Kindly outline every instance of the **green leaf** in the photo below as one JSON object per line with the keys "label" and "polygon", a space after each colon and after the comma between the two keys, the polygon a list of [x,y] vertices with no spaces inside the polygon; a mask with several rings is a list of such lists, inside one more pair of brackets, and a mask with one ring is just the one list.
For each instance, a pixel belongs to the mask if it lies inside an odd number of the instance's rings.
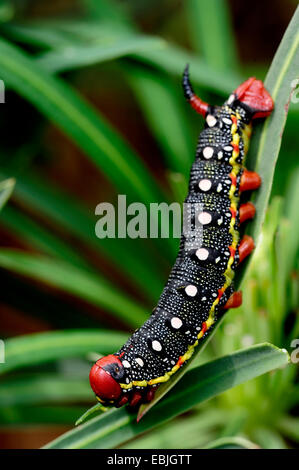
{"label": "green leaf", "polygon": [[4,181],[0,182],[0,210],[2,210],[5,205],[7,201],[10,197],[12,193],[15,186],[15,179],[13,178],[11,178]]}
{"label": "green leaf", "polygon": [[[229,94],[243,79],[237,74],[226,70],[215,74],[214,68],[199,59],[194,55],[187,51],[177,46],[164,42],[160,41],[159,46],[130,54],[130,56],[137,60],[150,65],[158,69],[181,78],[186,63],[192,64],[191,72],[193,82],[209,90],[215,91],[223,95]],[[53,22],[50,23],[53,29],[53,34],[57,31],[75,35],[79,49],[76,45],[72,51],[72,56],[67,59],[66,67],[68,70],[85,65],[85,56],[89,57],[89,65],[98,63],[101,58],[101,54],[95,50],[95,42],[103,40],[102,25],[94,21],[65,21]],[[57,49],[53,54],[53,59],[55,54],[56,60],[48,61],[42,57],[47,57],[48,52],[40,56],[37,60],[43,62],[44,66],[50,72],[61,72],[65,70],[63,58],[66,55],[64,49]],[[26,39],[26,27],[23,27],[23,40]],[[45,38],[41,27],[41,41]],[[39,34],[36,26],[35,31],[35,35]],[[29,29],[29,42],[31,39],[31,33]],[[114,38],[118,36],[114,31]],[[158,41],[154,44],[158,46]],[[156,42],[160,39],[155,38]]]}
{"label": "green leaf", "polygon": [[85,260],[73,249],[65,242],[57,237],[37,223],[33,221],[32,217],[28,217],[25,213],[8,204],[3,211],[0,218],[1,225],[3,225],[17,236],[24,242],[52,256],[56,256],[78,267],[91,270],[91,268]]}
{"label": "green leaf", "polygon": [[169,169],[176,172],[180,172],[185,175],[189,175],[191,165],[194,159],[195,143],[192,141],[190,129],[188,126],[186,116],[184,109],[185,104],[181,87],[174,86],[172,82],[166,77],[160,73],[154,73],[142,67],[126,67],[128,80],[135,94],[142,109],[148,124],[161,147]]}
{"label": "green leaf", "polygon": [[119,332],[107,330],[83,330],[65,330],[50,332],[30,334],[5,340],[5,363],[0,363],[0,374],[4,374],[13,370],[42,364],[71,357],[83,357],[92,351],[97,351],[102,354],[107,354],[115,352],[125,342],[127,335]]}
{"label": "green leaf", "polygon": [[69,45],[65,48],[61,48],[45,53],[39,58],[36,59],[36,63],[41,67],[54,73],[88,66],[97,63],[97,64],[127,56],[132,54],[154,49],[158,49],[164,46],[164,41],[159,38],[138,35],[127,37],[118,36],[101,44],[91,44],[87,46],[78,44]]}
{"label": "green leaf", "polygon": [[108,410],[100,403],[98,403],[92,407],[85,412],[79,417],[75,423],[75,426],[77,426],[83,423],[89,417],[93,414],[97,412],[105,412]]}
{"label": "green leaf", "polygon": [[60,79],[51,76],[40,67],[26,54],[16,47],[1,39],[0,44],[0,60],[1,78],[18,93],[30,101],[38,110],[44,114],[66,133],[90,158],[97,167],[101,169],[123,194],[127,194],[134,200],[146,202],[151,202],[161,198],[162,194],[139,159],[129,147],[104,119],[68,85]]}
{"label": "green leaf", "polygon": [[77,406],[53,405],[47,406],[43,404],[39,406],[30,405],[22,406],[12,406],[0,407],[0,418],[1,426],[23,425],[34,424],[56,424],[54,425],[64,424],[71,425],[78,415],[83,413],[83,406]]}
{"label": "green leaf", "polygon": [[181,78],[184,69],[186,64],[190,64],[190,74],[192,82],[212,91],[225,96],[231,93],[243,80],[242,76],[227,70],[215,73],[215,69],[199,59],[194,55],[177,46],[169,44],[162,50],[158,50],[144,51],[140,53],[133,54],[133,57],[139,60],[157,68],[165,72],[172,74],[177,77]]}
{"label": "green leaf", "polygon": [[184,381],[177,384],[173,391],[157,404],[138,424],[135,420],[136,416],[125,408],[115,409],[93,419],[73,430],[61,436],[46,446],[46,448],[113,448],[135,436],[140,434],[188,410],[194,406],[237,385],[288,363],[288,355],[285,350],[281,350],[269,344],[261,344],[223,357],[190,370],[184,377]]}
{"label": "green leaf", "polygon": [[259,447],[258,445],[242,437],[230,437],[228,438],[221,438],[214,441],[203,448],[207,449],[258,449]]}
{"label": "green leaf", "polygon": [[[258,172],[262,179],[262,183],[261,187],[254,195],[254,201],[256,208],[256,216],[252,224],[251,222],[249,232],[257,243],[260,234],[271,192],[275,167],[279,153],[283,133],[287,117],[288,110],[292,94],[292,83],[298,75],[299,51],[299,7],[298,7],[284,35],[267,74],[264,84],[274,100],[275,108],[271,116],[264,121],[254,132],[249,153],[249,168]],[[255,161],[254,166],[250,164]]]}
{"label": "green leaf", "polygon": [[105,309],[132,326],[137,327],[148,318],[148,314],[144,308],[140,306],[132,299],[118,290],[104,278],[76,267],[60,260],[51,259],[44,256],[29,254],[25,252],[9,249],[0,249],[0,265],[1,267],[55,287]]}
{"label": "green leaf", "polygon": [[288,416],[284,416],[279,419],[279,420],[277,424],[277,427],[280,432],[288,438],[291,439],[296,442],[299,442],[299,418],[297,417]]}
{"label": "green leaf", "polygon": [[[63,229],[63,232],[70,233],[102,254],[112,261],[129,279],[134,281],[140,288],[152,301],[156,301],[163,287],[165,280],[161,266],[161,252],[159,258],[155,258],[150,246],[146,245],[144,239],[117,238],[113,239],[98,239],[95,235],[95,219],[90,216],[78,200],[74,200],[60,189],[50,187],[46,181],[32,176],[22,175],[18,178],[13,197],[16,201],[31,212],[38,213],[40,217]],[[31,230],[28,234],[32,239],[35,235]],[[51,247],[57,251],[57,247]],[[41,238],[38,243],[42,242]]]}
{"label": "green leaf", "polygon": [[257,428],[253,430],[253,437],[256,442],[263,448],[268,449],[285,449],[286,445],[280,434],[276,432],[276,431],[269,428],[264,427],[260,427],[258,426]]}
{"label": "green leaf", "polygon": [[209,65],[216,70],[228,70],[230,69],[237,70],[238,64],[236,46],[233,33],[228,5],[226,0],[210,0],[207,2],[203,2],[196,0],[185,0],[185,7],[189,21],[188,22],[191,41],[195,51],[199,52]]}
{"label": "green leaf", "polygon": [[[176,449],[188,448],[187,449],[202,447],[217,435],[217,430],[224,425],[230,418],[230,412],[219,409],[212,409],[211,406],[208,410],[200,413],[196,412],[186,416],[183,416],[159,426],[150,432],[144,434],[121,446],[121,448],[130,449],[156,449],[160,448],[169,449],[171,448]],[[185,438],[182,440],[182,435]]]}
{"label": "green leaf", "polygon": [[59,403],[75,403],[93,400],[94,396],[89,384],[87,378],[65,377],[54,374],[36,374],[32,375],[27,375],[23,377],[11,378],[1,382],[0,395],[0,402],[2,407],[18,405],[38,405],[44,403],[50,404]]}

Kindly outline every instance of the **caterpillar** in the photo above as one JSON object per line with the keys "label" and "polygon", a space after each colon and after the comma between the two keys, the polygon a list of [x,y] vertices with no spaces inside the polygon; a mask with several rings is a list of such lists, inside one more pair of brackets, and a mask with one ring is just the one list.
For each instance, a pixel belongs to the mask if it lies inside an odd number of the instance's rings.
{"label": "caterpillar", "polygon": [[191,169],[188,194],[185,201],[191,209],[188,214],[191,224],[199,221],[198,228],[182,234],[178,256],[157,305],[148,319],[128,340],[118,352],[99,359],[92,367],[90,373],[90,384],[99,401],[104,404],[119,407],[128,404],[132,407],[151,401],[158,386],[169,379],[190,359],[199,343],[211,332],[217,321],[228,309],[240,306],[242,302],[242,294],[232,288],[235,269],[254,248],[253,238],[245,235],[240,241],[239,227],[244,221],[255,216],[255,207],[251,202],[241,203],[240,196],[244,191],[257,189],[261,183],[261,178],[257,173],[247,170],[244,165],[252,129],[252,120],[269,116],[274,107],[273,100],[261,81],[252,76],[238,87],[228,98],[222,106],[212,106],[204,102],[194,93],[189,76],[188,64],[184,70],[182,83],[185,97],[195,111],[205,117],[205,126],[199,136],[196,152],[196,157]]}

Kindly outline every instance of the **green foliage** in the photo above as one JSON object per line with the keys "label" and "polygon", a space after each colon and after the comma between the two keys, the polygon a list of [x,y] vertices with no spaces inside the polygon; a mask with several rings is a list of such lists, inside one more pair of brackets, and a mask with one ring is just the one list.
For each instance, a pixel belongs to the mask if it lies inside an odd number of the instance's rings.
{"label": "green foliage", "polygon": [[[243,306],[228,315],[190,363],[158,390],[156,401],[140,410],[141,420],[124,408],[103,413],[99,404],[84,412],[95,401],[88,382],[90,360],[116,350],[123,344],[130,330],[142,324],[157,300],[177,249],[177,240],[96,239],[95,232],[94,204],[84,202],[79,191],[69,191],[67,181],[54,183],[47,170],[58,166],[58,155],[40,159],[41,154],[48,154],[47,131],[51,122],[80,150],[100,182],[108,180],[111,185],[104,196],[114,203],[118,193],[126,194],[129,201],[155,202],[176,200],[182,203],[196,143],[199,119],[185,106],[180,87],[182,69],[189,62],[192,81],[207,100],[219,102],[246,77],[249,66],[240,63],[228,4],[225,0],[205,2],[186,0],[179,19],[185,18],[186,37],[191,50],[181,47],[168,37],[145,35],[121,2],[102,0],[81,0],[82,14],[69,17],[27,19],[10,1],[0,8],[0,78],[4,80],[9,94],[26,113],[33,113],[42,124],[26,135],[25,143],[0,147],[1,180],[0,189],[1,224],[18,242],[0,249],[0,266],[3,274],[9,272],[16,290],[26,281],[31,306],[29,287],[38,291],[40,300],[38,319],[44,320],[44,306],[59,292],[50,326],[55,329],[57,315],[67,324],[67,329],[13,337],[5,340],[5,363],[0,365],[0,420],[2,428],[33,424],[74,424],[79,417],[79,426],[46,446],[50,448],[124,447],[129,448],[180,448],[184,447],[219,448],[294,447],[298,441],[298,389],[296,364],[287,364],[292,342],[299,334],[298,307],[298,235],[299,167],[293,145],[299,114],[292,96],[298,65],[298,8],[295,13],[268,71],[265,82],[275,101],[275,111],[270,118],[256,126],[246,166],[261,173],[264,185],[253,195],[258,217],[245,229],[255,238],[257,249],[237,279],[243,290]],[[157,177],[133,145],[126,142],[123,131],[106,116],[107,99],[113,101],[115,91],[130,100],[148,128],[157,154],[151,156],[152,163],[160,159]],[[101,329],[74,329],[64,309],[62,293],[78,303],[82,319],[91,315]],[[93,105],[89,85],[93,81],[101,92]],[[25,318],[35,315],[23,298]],[[123,102],[117,102],[117,114],[123,113]],[[281,146],[289,105],[291,110]],[[116,77],[121,85],[114,91]],[[12,202],[3,207],[12,193]],[[20,129],[7,129],[17,135]],[[271,196],[273,178],[275,194]],[[257,65],[253,73],[260,74]]]}

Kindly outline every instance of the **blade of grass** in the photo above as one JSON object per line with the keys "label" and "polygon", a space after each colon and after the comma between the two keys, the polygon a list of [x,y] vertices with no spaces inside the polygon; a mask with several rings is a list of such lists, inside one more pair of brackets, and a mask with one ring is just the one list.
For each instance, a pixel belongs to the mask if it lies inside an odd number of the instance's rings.
{"label": "blade of grass", "polygon": [[188,21],[190,37],[194,50],[200,53],[207,63],[216,70],[238,70],[237,52],[231,22],[229,9],[226,0],[209,0],[209,2],[201,2],[197,0],[186,0],[185,5]]}
{"label": "blade of grass", "polygon": [[[85,243],[97,250],[101,252],[104,256],[113,261],[114,265],[130,279],[139,286],[141,292],[145,292],[147,296],[151,301],[155,301],[160,294],[165,281],[161,267],[151,251],[148,247],[144,247],[144,239],[138,239],[134,240],[127,237],[120,240],[116,239],[98,239],[95,235],[95,218],[90,217],[86,210],[79,201],[71,199],[68,195],[57,188],[50,187],[45,180],[29,175],[19,175],[13,196],[13,199],[27,209],[36,212],[42,217],[60,227],[66,232],[76,236]],[[63,206],[64,211],[60,210]],[[122,260],[121,264],[118,260]]]}
{"label": "blade of grass", "polygon": [[52,256],[56,256],[80,268],[91,270],[91,268],[85,260],[74,250],[66,243],[42,227],[41,224],[36,223],[22,212],[7,204],[1,215],[0,223],[10,230],[14,235],[19,237],[24,242],[39,249],[43,252]]}
{"label": "blade of grass", "polygon": [[299,52],[299,7],[298,7],[285,33],[273,60],[264,82],[267,89],[270,93],[275,103],[275,109],[271,116],[265,120],[265,122],[256,129],[253,136],[249,156],[249,163],[253,164],[249,167],[259,173],[262,179],[262,186],[255,194],[253,199],[256,207],[256,216],[253,222],[250,226],[249,234],[253,236],[257,244],[263,222],[271,191],[275,167],[278,157],[292,93],[292,88],[291,83],[298,74]]}
{"label": "blade of grass", "polygon": [[135,420],[136,415],[128,412],[127,408],[114,409],[81,425],[77,428],[63,435],[45,446],[48,448],[112,448],[118,446],[131,438],[144,432],[186,411],[197,404],[219,394],[232,387],[279,367],[288,364],[288,353],[268,344],[261,344],[220,358],[189,371],[185,376],[184,383],[178,383],[171,394],[169,394],[148,414],[138,424]]}
{"label": "blade of grass", "polygon": [[127,38],[122,36],[110,39],[109,43],[107,40],[102,44],[91,44],[87,46],[78,44],[57,49],[44,53],[41,57],[36,59],[36,63],[41,67],[54,73],[56,73],[62,70],[65,71],[75,69],[116,59],[127,56],[132,54],[154,49],[159,49],[164,46],[164,42],[161,38],[150,37],[139,35],[135,35]]}
{"label": "blade of grass", "polygon": [[44,403],[50,404],[59,403],[76,403],[84,401],[93,401],[94,395],[88,381],[84,378],[65,377],[54,374],[35,374],[33,375],[27,375],[23,377],[11,378],[1,382],[0,393],[0,397],[1,407],[27,405],[38,405]]}
{"label": "blade of grass", "polygon": [[35,255],[11,249],[0,249],[0,267],[7,269],[16,273],[47,284],[76,296],[95,305],[103,308],[133,327],[138,327],[147,319],[148,315],[145,309],[113,286],[106,280],[98,275],[87,272],[59,260],[55,260],[39,255]]}
{"label": "blade of grass", "polygon": [[230,437],[228,438],[221,438],[214,441],[205,446],[204,449],[258,449],[259,447],[258,445],[242,437]]}
{"label": "blade of grass", "polygon": [[65,330],[50,332],[30,334],[22,336],[11,338],[5,340],[5,363],[0,363],[0,375],[17,369],[39,365],[53,361],[73,357],[84,357],[93,350],[104,355],[114,352],[125,342],[127,335],[123,333],[109,330],[84,330]]}
{"label": "blade of grass", "polygon": [[[161,47],[130,54],[134,59],[150,65],[163,71],[172,74],[177,77],[181,77],[186,63],[192,64],[192,81],[203,87],[216,92],[222,95],[228,95],[242,80],[238,73],[225,71],[215,74],[214,68],[199,59],[194,55],[179,47],[164,41],[164,46],[160,42]],[[55,31],[62,31],[77,35],[78,46],[80,46],[77,53],[77,47],[73,48],[72,55],[67,62],[67,69],[81,67],[81,60],[83,65],[85,61],[85,56],[89,54],[89,49],[94,50],[94,42],[100,39],[103,40],[99,23],[92,21],[67,21],[52,22],[53,35]],[[65,54],[64,49],[56,50],[54,59],[54,51],[50,62],[45,61],[48,53],[40,55],[37,61],[44,61],[44,68],[51,72],[60,72],[64,71],[64,64],[62,58]],[[98,63],[97,53],[94,51],[93,61],[90,60],[89,65]],[[26,40],[26,27],[23,27],[23,40]],[[41,29],[41,41],[44,35]],[[38,34],[37,27],[34,34]],[[29,32],[29,42],[30,40],[30,30]]]}
{"label": "blade of grass", "polygon": [[15,186],[15,179],[13,178],[11,178],[4,181],[0,182],[0,209],[1,211],[10,197],[12,193]]}
{"label": "blade of grass", "polygon": [[145,202],[154,201],[162,197],[161,192],[139,159],[129,147],[104,119],[68,85],[60,79],[49,75],[42,68],[37,65],[33,59],[18,48],[1,39],[0,44],[0,56],[1,78],[18,93],[27,99],[41,112],[59,127],[86,153],[96,166],[102,170],[105,174],[123,194],[127,194],[134,200]]}
{"label": "blade of grass", "polygon": [[2,427],[7,425],[8,426],[21,425],[36,424],[40,425],[47,424],[53,424],[57,425],[62,424],[66,424],[71,425],[79,414],[84,412],[84,408],[81,406],[62,406],[58,405],[48,406],[43,405],[41,406],[33,406],[27,405],[25,406],[0,407],[0,422]]}
{"label": "blade of grass", "polygon": [[184,101],[181,89],[173,85],[171,81],[162,74],[154,73],[145,68],[137,67],[126,67],[126,76],[137,98],[149,126],[161,147],[169,169],[176,172],[182,172],[185,176],[189,175],[191,165],[194,159],[195,144],[192,141],[190,129],[187,123],[187,118],[184,111]]}

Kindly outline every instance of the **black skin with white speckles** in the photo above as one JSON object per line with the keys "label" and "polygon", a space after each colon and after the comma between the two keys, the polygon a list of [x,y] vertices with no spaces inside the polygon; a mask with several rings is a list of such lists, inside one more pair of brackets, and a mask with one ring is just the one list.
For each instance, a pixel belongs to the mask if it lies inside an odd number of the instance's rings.
{"label": "black skin with white speckles", "polygon": [[[198,215],[196,204],[201,204],[200,211],[205,213],[207,223],[197,228],[192,234],[182,234],[179,253],[159,301],[151,316],[140,329],[136,330],[126,343],[115,355],[123,362],[125,374],[121,382],[130,388],[122,389],[125,393],[135,388],[142,388],[151,385],[151,380],[163,377],[172,370],[179,360],[196,341],[203,324],[208,318],[219,289],[223,288],[226,280],[224,276],[230,256],[229,247],[233,241],[229,228],[231,219],[229,194],[232,184],[230,177],[232,169],[231,161],[233,148],[231,144],[232,138],[232,125],[231,116],[238,116],[236,133],[239,137],[239,152],[235,163],[241,165],[236,178],[236,187],[234,193],[238,201],[234,229],[238,232],[239,222],[239,188],[244,152],[243,132],[245,125],[250,124],[251,116],[249,110],[235,99],[231,99],[221,107],[209,107],[204,128],[199,137],[196,153],[196,158],[191,169],[189,189],[185,202],[191,204],[189,216],[193,222]],[[214,309],[215,321],[222,315],[223,308],[233,291],[233,285],[229,284]],[[230,269],[234,271],[238,261],[238,249]],[[212,324],[202,336],[202,338],[209,334],[213,326]],[[136,385],[136,381],[144,384]]]}

